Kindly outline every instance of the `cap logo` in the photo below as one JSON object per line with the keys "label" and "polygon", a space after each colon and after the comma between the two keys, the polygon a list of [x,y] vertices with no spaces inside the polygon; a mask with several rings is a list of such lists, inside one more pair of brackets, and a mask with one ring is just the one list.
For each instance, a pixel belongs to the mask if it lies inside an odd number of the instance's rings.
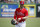
{"label": "cap logo", "polygon": [[22,3],[23,5],[23,2]]}

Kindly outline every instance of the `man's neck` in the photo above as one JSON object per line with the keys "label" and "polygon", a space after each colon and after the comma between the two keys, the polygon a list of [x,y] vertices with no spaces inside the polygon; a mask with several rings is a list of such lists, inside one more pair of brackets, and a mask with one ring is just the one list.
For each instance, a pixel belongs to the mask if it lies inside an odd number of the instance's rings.
{"label": "man's neck", "polygon": [[24,9],[22,8],[20,7],[20,9]]}

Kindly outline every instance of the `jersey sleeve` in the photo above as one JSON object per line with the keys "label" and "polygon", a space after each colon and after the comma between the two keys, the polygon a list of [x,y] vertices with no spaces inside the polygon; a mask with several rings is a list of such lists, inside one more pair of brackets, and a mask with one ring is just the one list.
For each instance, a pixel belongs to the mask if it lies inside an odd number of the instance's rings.
{"label": "jersey sleeve", "polygon": [[16,21],[16,15],[17,17],[16,10],[14,14],[14,18]]}
{"label": "jersey sleeve", "polygon": [[28,11],[26,9],[25,14],[25,16],[28,16]]}

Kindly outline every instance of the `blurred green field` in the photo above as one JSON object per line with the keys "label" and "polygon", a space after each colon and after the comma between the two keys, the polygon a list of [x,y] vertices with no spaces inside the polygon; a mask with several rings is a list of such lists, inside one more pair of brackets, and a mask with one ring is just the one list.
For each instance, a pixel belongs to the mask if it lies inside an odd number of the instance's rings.
{"label": "blurred green field", "polygon": [[[28,18],[26,21],[26,27],[40,27],[40,18]],[[11,24],[11,22],[12,18],[0,18],[0,27],[15,27],[15,26]]]}

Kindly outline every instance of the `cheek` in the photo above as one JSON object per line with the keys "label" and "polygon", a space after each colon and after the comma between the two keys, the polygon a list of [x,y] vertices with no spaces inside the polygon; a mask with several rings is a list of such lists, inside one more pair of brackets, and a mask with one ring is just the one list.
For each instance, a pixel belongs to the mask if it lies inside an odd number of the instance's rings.
{"label": "cheek", "polygon": [[23,6],[22,4],[21,6]]}

